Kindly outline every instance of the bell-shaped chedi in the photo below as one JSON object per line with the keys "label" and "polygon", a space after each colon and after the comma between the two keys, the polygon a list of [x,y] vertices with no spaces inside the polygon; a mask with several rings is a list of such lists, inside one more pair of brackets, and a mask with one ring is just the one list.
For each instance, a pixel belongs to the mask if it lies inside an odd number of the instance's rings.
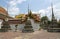
{"label": "bell-shaped chedi", "polygon": [[31,22],[31,19],[30,21],[29,16],[27,20],[25,23],[24,30],[23,28],[22,32],[34,32]]}
{"label": "bell-shaped chedi", "polygon": [[53,10],[53,5],[51,5],[52,9],[52,15],[51,22],[48,27],[48,30],[46,31],[51,32],[60,32],[60,28],[57,23],[57,19],[56,21]]}

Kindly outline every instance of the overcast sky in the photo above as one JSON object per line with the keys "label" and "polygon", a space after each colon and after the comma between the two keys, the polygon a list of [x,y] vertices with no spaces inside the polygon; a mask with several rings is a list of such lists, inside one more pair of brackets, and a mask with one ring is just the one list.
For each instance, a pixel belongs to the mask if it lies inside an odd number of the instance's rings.
{"label": "overcast sky", "polygon": [[60,0],[0,0],[0,6],[4,7],[6,10],[8,6],[8,11],[10,16],[14,17],[16,15],[21,14],[25,13],[24,14],[28,12],[28,5],[29,3],[29,8],[32,12],[41,14],[41,16],[45,16],[46,14],[50,19],[51,17],[51,2],[53,2],[54,14],[57,19],[59,19],[60,17]]}

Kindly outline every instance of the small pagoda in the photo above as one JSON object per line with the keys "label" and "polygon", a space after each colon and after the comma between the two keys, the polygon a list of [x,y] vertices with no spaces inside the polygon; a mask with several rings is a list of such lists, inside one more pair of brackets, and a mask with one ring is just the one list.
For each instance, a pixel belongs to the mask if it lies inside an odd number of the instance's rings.
{"label": "small pagoda", "polygon": [[54,16],[53,9],[53,4],[52,6],[52,15],[51,22],[48,27],[47,31],[50,32],[56,32],[60,31],[60,29],[57,23],[57,21]]}
{"label": "small pagoda", "polygon": [[7,10],[0,6],[0,32],[5,32],[9,30],[10,30],[10,26],[8,22],[8,20],[12,18],[13,17],[10,17]]}
{"label": "small pagoda", "polygon": [[28,7],[28,14],[27,17],[28,15],[26,22],[25,23],[24,30],[23,28],[22,32],[34,32],[31,22],[31,17],[32,19],[31,15],[32,15],[30,10],[29,9],[29,5]]}
{"label": "small pagoda", "polygon": [[23,28],[22,32],[34,32],[33,28],[31,24],[31,21],[29,20],[29,16],[27,20],[25,23],[24,30]]}

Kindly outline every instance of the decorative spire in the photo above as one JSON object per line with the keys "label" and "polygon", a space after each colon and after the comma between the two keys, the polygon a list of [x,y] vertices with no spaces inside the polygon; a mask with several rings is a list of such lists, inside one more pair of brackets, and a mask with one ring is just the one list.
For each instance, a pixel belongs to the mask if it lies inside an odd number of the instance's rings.
{"label": "decorative spire", "polygon": [[53,3],[51,3],[52,13],[52,21],[55,20],[53,9]]}
{"label": "decorative spire", "polygon": [[8,3],[7,5],[7,14],[8,12]]}
{"label": "decorative spire", "polygon": [[29,9],[29,3],[28,6],[28,15],[30,10]]}

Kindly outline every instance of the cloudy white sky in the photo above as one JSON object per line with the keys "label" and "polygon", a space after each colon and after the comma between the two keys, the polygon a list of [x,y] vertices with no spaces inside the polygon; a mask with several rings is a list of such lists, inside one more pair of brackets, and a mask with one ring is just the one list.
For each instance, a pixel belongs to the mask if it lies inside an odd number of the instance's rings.
{"label": "cloudy white sky", "polygon": [[50,19],[51,17],[51,2],[53,2],[54,14],[57,19],[60,19],[60,0],[0,0],[0,6],[5,7],[7,9],[8,8],[9,15],[13,17],[16,15],[21,14],[23,14],[24,12],[24,14],[28,12],[28,3],[29,5],[30,11],[31,9],[33,13],[34,12],[41,14],[41,16],[45,16],[46,14]]}

